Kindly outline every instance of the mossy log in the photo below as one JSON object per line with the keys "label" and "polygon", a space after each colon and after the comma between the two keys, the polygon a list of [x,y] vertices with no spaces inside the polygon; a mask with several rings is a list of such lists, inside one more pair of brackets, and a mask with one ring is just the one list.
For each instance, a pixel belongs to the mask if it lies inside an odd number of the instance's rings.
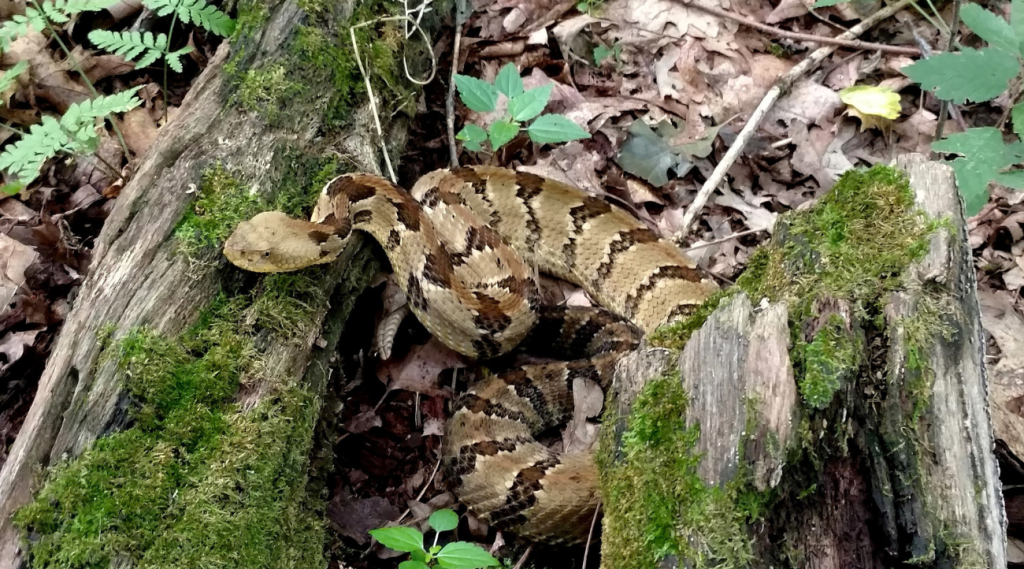
{"label": "mossy log", "polygon": [[[306,216],[325,180],[347,168],[378,172],[379,148],[361,79],[348,46],[347,24],[380,16],[380,4],[371,0],[334,3],[244,0],[238,5],[239,32],[220,47],[121,194],[96,244],[92,265],[49,358],[30,412],[0,475],[0,567],[13,568],[24,562],[26,534],[35,567],[89,567],[128,563],[134,566],[317,566],[323,551],[323,524],[305,487],[312,438],[331,353],[349,308],[376,268],[376,259],[357,243],[338,263],[302,276],[282,275],[261,279],[226,266],[218,247],[235,223],[264,207],[278,206]],[[401,68],[392,61],[375,61],[374,76]],[[381,58],[394,57],[395,44],[370,51]],[[370,26],[361,39],[375,46],[377,30]],[[400,148],[402,128],[394,127],[389,142]],[[182,516],[144,514],[154,504],[153,512],[182,511]]]}
{"label": "mossy log", "polygon": [[[900,191],[882,169],[871,170],[886,180],[864,174],[845,178],[812,210],[785,217],[737,286],[712,302],[713,312],[679,328],[694,331],[671,349],[652,348],[634,354],[620,367],[612,424],[601,450],[605,509],[602,566],[611,568],[646,567],[1004,567],[1006,562],[1005,519],[988,406],[981,323],[971,252],[966,243],[962,209],[951,169],[918,155],[897,158],[895,167],[907,173],[906,203],[928,218],[898,206]],[[885,255],[884,244],[871,241],[905,236],[909,241],[890,243],[907,261],[893,257],[884,265],[857,267],[850,259]],[[844,260],[842,247],[853,248]]]}

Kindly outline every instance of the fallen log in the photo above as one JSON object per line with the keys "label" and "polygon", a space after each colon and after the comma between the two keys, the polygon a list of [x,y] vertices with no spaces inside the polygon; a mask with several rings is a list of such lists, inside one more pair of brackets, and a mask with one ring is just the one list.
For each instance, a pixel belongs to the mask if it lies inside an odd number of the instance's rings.
{"label": "fallen log", "polygon": [[[306,484],[314,431],[334,345],[356,297],[377,269],[375,257],[357,241],[337,264],[300,275],[278,275],[262,280],[227,267],[219,246],[238,222],[263,209],[276,208],[307,216],[323,183],[347,169],[379,171],[379,146],[362,79],[342,28],[381,16],[382,4],[374,0],[334,3],[242,0],[238,7],[239,32],[219,49],[125,187],[96,244],[93,264],[50,356],[31,410],[0,474],[0,568],[24,563],[26,538],[35,567],[74,567],[99,564],[190,567],[209,565],[316,566],[323,555],[322,497]],[[401,61],[393,43],[372,51],[369,70],[378,89],[398,89]],[[387,134],[390,145],[401,148],[404,135],[400,118]],[[356,34],[364,46],[380,41],[373,25]]]}

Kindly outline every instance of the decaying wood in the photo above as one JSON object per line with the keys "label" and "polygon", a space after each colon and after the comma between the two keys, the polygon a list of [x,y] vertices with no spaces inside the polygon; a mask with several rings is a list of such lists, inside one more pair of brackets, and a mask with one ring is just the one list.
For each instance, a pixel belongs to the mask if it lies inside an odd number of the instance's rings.
{"label": "decaying wood", "polygon": [[[791,550],[802,552],[805,567],[883,567],[917,558],[932,567],[957,559],[995,568],[1006,566],[1005,518],[988,406],[981,322],[971,252],[966,242],[962,209],[951,169],[916,154],[898,159],[894,165],[907,172],[919,207],[934,218],[952,220],[953,230],[935,232],[927,256],[912,266],[905,291],[893,294],[883,312],[890,335],[866,346],[872,361],[881,363],[879,379],[888,385],[881,399],[872,400],[865,385],[849,385],[840,390],[842,409],[829,417],[829,432],[847,428],[849,451],[835,453],[822,468],[817,500],[781,500],[752,535],[771,536],[754,540],[757,559],[769,559],[773,541],[784,540]],[[689,395],[688,422],[701,425],[696,451],[704,455],[697,473],[707,485],[722,485],[734,479],[742,459],[756,489],[783,488],[800,465],[787,464],[786,451],[799,444],[796,427],[807,411],[802,408],[789,355],[790,336],[787,307],[738,294],[724,301],[687,343],[677,363],[667,362],[665,350],[644,350],[624,360],[616,376],[620,417],[646,380],[663,375],[675,364]],[[914,444],[900,432],[911,410],[899,396],[911,378],[906,366],[908,337],[901,323],[919,311],[926,290],[931,301],[952,309],[954,330],[948,335],[937,334],[921,355],[932,372],[929,405],[920,418],[925,440]],[[965,550],[954,550],[943,531],[952,532],[977,555],[971,560],[958,558]],[[1010,419],[995,411],[996,422],[1023,433],[1019,416]],[[849,308],[838,303],[825,309],[848,314]],[[917,480],[913,466],[920,465],[926,475]],[[1021,396],[1018,384],[1012,397]]]}
{"label": "decaying wood", "polygon": [[[65,456],[76,456],[101,436],[126,422],[123,390],[113,361],[98,364],[101,347],[96,335],[103,327],[113,325],[115,338],[135,327],[143,326],[172,337],[186,328],[220,288],[222,260],[214,259],[207,265],[194,266],[177,252],[172,231],[194,198],[203,172],[218,163],[229,169],[246,173],[245,180],[253,191],[266,193],[275,172],[271,165],[276,151],[286,142],[293,148],[313,149],[320,127],[318,115],[311,113],[305,123],[272,129],[259,114],[244,112],[231,102],[224,67],[232,52],[226,41],[190,90],[174,120],[165,127],[118,200],[97,241],[93,264],[50,356],[30,411],[0,475],[0,567],[18,567],[20,536],[10,522],[11,513],[31,499],[41,469]],[[274,339],[262,351],[269,376],[301,378],[316,350],[314,345],[328,308],[326,299],[316,310],[308,338]],[[253,69],[284,54],[294,28],[305,16],[293,0],[275,5],[246,61]],[[378,170],[369,112],[354,112],[355,122],[331,146],[367,172]],[[348,264],[343,259],[324,277],[323,290],[330,291]],[[329,351],[333,346],[326,345],[319,352]],[[358,246],[346,254],[350,259]]]}

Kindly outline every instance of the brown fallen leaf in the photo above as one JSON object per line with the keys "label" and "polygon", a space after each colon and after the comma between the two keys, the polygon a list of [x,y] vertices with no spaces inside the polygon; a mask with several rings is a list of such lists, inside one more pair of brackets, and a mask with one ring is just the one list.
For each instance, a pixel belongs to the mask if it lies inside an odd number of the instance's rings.
{"label": "brown fallen leaf", "polygon": [[361,434],[373,428],[382,426],[382,420],[375,410],[369,409],[358,414],[346,421],[343,427],[349,432],[355,434]]}
{"label": "brown fallen leaf", "polygon": [[12,332],[5,335],[0,341],[0,353],[6,357],[6,362],[0,368],[0,373],[4,372],[24,355],[26,347],[30,347],[34,344],[36,337],[43,329],[37,329],[28,331]]}
{"label": "brown fallen leaf", "polygon": [[444,369],[467,367],[461,356],[433,337],[425,344],[415,347],[400,361],[378,362],[378,377],[385,380],[390,390],[400,389],[432,395],[440,395],[442,392],[437,384],[437,377]]}
{"label": "brown fallen leaf", "polygon": [[126,143],[133,155],[138,158],[144,156],[160,131],[147,108],[138,107],[126,113],[121,121],[121,129]]}
{"label": "brown fallen leaf", "polygon": [[66,62],[62,63],[55,61],[47,47],[49,40],[40,33],[33,32],[20,37],[12,42],[8,51],[3,54],[2,61],[5,65],[12,65],[20,61],[28,62],[35,95],[48,101],[55,106],[60,113],[64,113],[71,104],[77,103],[89,98],[90,94],[87,88],[73,80],[69,74],[70,64]]}
{"label": "brown fallen leaf", "polygon": [[18,290],[25,282],[25,270],[37,259],[38,255],[34,249],[19,242],[4,234],[0,234],[0,304],[0,316],[5,313]]}
{"label": "brown fallen leaf", "polygon": [[397,508],[388,502],[385,498],[377,496],[363,499],[345,499],[338,495],[327,504],[327,517],[332,528],[341,535],[351,538],[361,545],[368,543],[371,537],[368,532],[373,529],[384,527],[389,523],[397,519],[400,514]]}

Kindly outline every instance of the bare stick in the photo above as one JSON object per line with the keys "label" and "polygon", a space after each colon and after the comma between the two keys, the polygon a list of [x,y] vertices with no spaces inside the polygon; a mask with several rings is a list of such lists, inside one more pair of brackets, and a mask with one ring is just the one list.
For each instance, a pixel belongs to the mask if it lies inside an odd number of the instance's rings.
{"label": "bare stick", "polygon": [[446,120],[449,146],[450,156],[450,166],[453,168],[459,168],[458,153],[454,129],[454,107],[455,77],[458,67],[462,30],[462,25],[458,23],[455,27],[455,37],[453,51],[453,58],[449,84],[446,100]]}
{"label": "bare stick", "polygon": [[[830,45],[819,48],[777,80],[775,84],[768,92],[754,111],[737,138],[726,154],[703,185],[685,214],[679,229],[673,239],[678,244],[682,243],[695,219],[699,215],[711,194],[722,182],[730,169],[756,131],[760,123],[783,93],[789,90],[792,84],[836,50],[838,46]],[[901,0],[896,3],[878,11],[847,32],[840,35],[839,39],[854,39],[883,20],[890,17],[911,3],[911,0]]]}
{"label": "bare stick", "polygon": [[533,548],[533,544],[531,544],[523,554],[520,559],[514,567],[513,569],[522,569],[526,562]]}
{"label": "bare stick", "polygon": [[730,235],[730,236],[709,242],[696,245],[690,247],[685,251],[688,252],[698,250],[722,243],[748,235],[760,232],[767,231],[766,229],[752,229]]}
{"label": "bare stick", "polygon": [[590,546],[591,544],[594,530],[601,506],[601,502],[598,502],[592,521],[584,553],[582,564],[582,569],[586,569]]}
{"label": "bare stick", "polygon": [[921,56],[920,50],[912,47],[895,46],[849,39],[845,37],[846,33],[834,38],[830,37],[804,33],[794,32],[767,25],[741,15],[718,8],[702,5],[690,0],[675,0],[687,6],[722,18],[730,19],[744,25],[775,36],[827,45],[832,45],[861,50],[871,50],[911,56]]}

